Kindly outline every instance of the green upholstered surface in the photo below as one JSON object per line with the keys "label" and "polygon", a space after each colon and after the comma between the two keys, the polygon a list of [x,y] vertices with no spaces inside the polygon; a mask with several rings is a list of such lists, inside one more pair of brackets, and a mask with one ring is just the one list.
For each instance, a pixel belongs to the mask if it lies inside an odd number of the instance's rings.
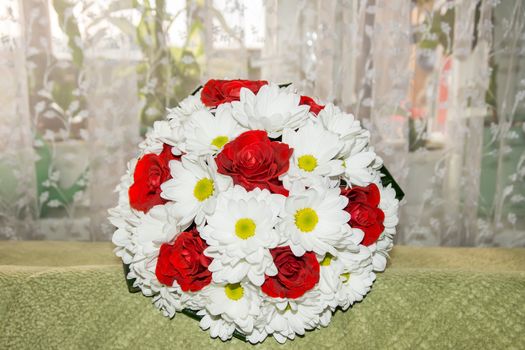
{"label": "green upholstered surface", "polygon": [[[379,274],[371,293],[347,312],[337,312],[328,328],[322,328],[281,346],[270,338],[255,349],[279,348],[286,349],[444,349],[525,349],[525,249],[471,248],[433,248],[395,247],[389,267],[385,273]],[[196,321],[179,314],[172,320],[164,317],[151,304],[151,299],[135,294],[128,294],[119,260],[112,255],[111,243],[29,242],[0,242],[0,349],[168,349],[211,348],[224,349],[253,348],[237,339],[225,343],[210,338],[207,332],[201,331]]]}

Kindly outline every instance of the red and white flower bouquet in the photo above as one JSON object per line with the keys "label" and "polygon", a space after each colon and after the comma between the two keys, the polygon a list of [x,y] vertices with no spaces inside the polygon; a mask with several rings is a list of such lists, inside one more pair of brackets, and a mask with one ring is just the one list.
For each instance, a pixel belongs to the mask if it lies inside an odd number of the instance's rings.
{"label": "red and white flower bouquet", "polygon": [[292,86],[281,86],[263,81],[233,80],[211,80],[169,112],[166,120],[156,122],[140,147],[140,156],[129,163],[128,170],[118,187],[119,204],[110,211],[110,221],[117,228],[113,236],[116,252],[126,265],[127,279],[146,296],[151,296],[155,305],[167,316],[172,317],[180,311],[199,319],[201,328],[209,331],[211,336],[226,340],[235,335],[253,343],[261,342],[271,334],[279,343],[328,324],[336,309],[346,310],[368,293],[376,277],[374,272],[384,270],[397,225],[398,200],[402,193],[383,166],[370,144],[370,135],[351,114],[345,113],[332,104],[319,105],[312,98],[296,93]]}

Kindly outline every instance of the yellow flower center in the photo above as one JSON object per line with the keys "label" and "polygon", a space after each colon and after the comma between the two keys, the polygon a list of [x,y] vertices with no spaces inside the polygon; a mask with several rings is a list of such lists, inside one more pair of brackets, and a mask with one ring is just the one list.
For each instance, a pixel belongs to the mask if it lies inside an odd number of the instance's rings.
{"label": "yellow flower center", "polygon": [[237,283],[233,284],[228,284],[224,287],[226,296],[230,299],[236,301],[242,298],[244,294],[244,290],[240,283]]}
{"label": "yellow flower center", "polygon": [[333,257],[330,253],[327,253],[323,259],[320,263],[321,266],[329,266]]}
{"label": "yellow flower center", "polygon": [[310,155],[304,155],[298,158],[298,167],[303,170],[309,172],[313,171],[317,166],[317,160],[314,156]]}
{"label": "yellow flower center", "polygon": [[350,273],[349,272],[341,274],[341,278],[342,276],[344,280],[343,282],[345,283],[349,281],[350,279]]}
{"label": "yellow flower center", "polygon": [[218,136],[211,141],[211,145],[213,145],[220,149],[221,148],[229,141],[229,138],[226,136]]}
{"label": "yellow flower center", "polygon": [[202,202],[203,201],[210,197],[214,192],[214,183],[211,179],[207,178],[203,178],[197,182],[194,188],[194,189],[193,193],[196,199]]}
{"label": "yellow flower center", "polygon": [[314,230],[319,220],[317,214],[314,209],[308,208],[303,208],[305,209],[298,210],[295,215],[295,223],[298,228],[303,232],[309,232]]}
{"label": "yellow flower center", "polygon": [[253,236],[254,236],[255,232],[256,226],[255,222],[251,219],[249,218],[242,218],[237,221],[235,225],[235,234],[240,238],[244,240],[245,240]]}
{"label": "yellow flower center", "polygon": [[285,312],[289,311],[293,311],[292,310],[290,303],[288,303],[285,309]]}

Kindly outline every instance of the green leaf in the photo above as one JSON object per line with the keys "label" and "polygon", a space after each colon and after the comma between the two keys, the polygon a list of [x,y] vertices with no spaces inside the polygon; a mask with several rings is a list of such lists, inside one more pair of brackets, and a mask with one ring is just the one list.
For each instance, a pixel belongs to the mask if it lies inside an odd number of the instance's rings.
{"label": "green leaf", "polygon": [[135,279],[128,279],[127,277],[130,271],[129,266],[129,264],[123,264],[124,275],[128,289],[129,292],[132,293],[136,293],[140,291],[140,288],[134,286]]}
{"label": "green leaf", "polygon": [[[73,13],[73,8],[75,4],[70,2],[66,0],[53,0],[53,6],[57,14],[59,23],[61,28],[64,32],[68,38],[68,45],[72,51],[73,61],[77,67],[81,67],[83,63],[83,59],[84,57],[83,53],[82,48],[77,45],[77,43],[81,38],[80,32],[77,21]],[[70,10],[70,15],[66,17],[66,10]]]}
{"label": "green leaf", "polygon": [[381,181],[384,187],[390,184],[395,191],[396,193],[396,198],[400,201],[404,198],[405,194],[386,167],[384,164],[380,170],[380,171],[382,175],[381,180]]}

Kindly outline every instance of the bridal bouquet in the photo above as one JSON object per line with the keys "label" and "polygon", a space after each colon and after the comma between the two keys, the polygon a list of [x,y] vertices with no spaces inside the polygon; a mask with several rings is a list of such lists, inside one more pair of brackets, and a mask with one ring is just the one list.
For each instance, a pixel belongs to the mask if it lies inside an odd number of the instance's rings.
{"label": "bridal bouquet", "polygon": [[232,80],[211,80],[168,112],[166,120],[156,122],[141,145],[139,158],[131,161],[117,188],[119,195],[118,205],[110,211],[110,221],[116,228],[113,237],[117,255],[122,258],[130,287],[152,297],[153,302],[168,318],[180,311],[200,320],[200,327],[223,340],[236,336],[253,343],[261,342],[270,334],[280,343],[314,329],[327,326],[337,308],[345,310],[368,293],[376,277],[374,272],[384,270],[398,222],[398,200],[403,194],[370,145],[370,134],[352,114],[345,113],[332,104],[319,105],[312,98],[298,94],[291,86],[281,86],[264,81]]}

